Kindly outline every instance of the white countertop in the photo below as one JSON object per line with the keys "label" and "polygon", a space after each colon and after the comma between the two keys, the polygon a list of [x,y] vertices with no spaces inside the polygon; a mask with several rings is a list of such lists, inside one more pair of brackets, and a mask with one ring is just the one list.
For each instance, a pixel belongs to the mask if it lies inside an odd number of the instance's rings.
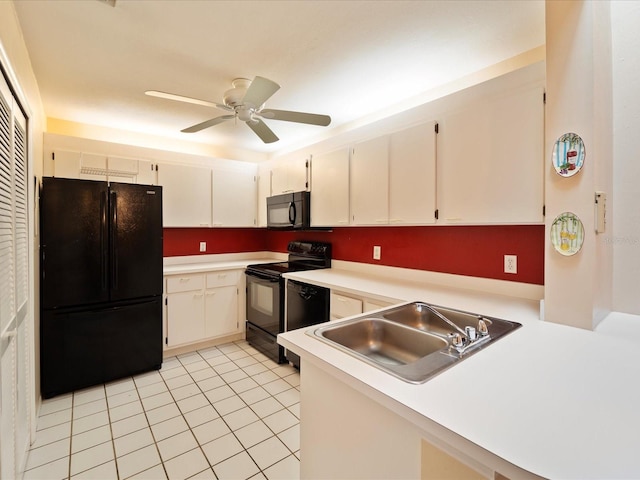
{"label": "white countertop", "polygon": [[175,275],[234,269],[244,269],[248,265],[252,264],[267,263],[279,261],[279,258],[262,255],[207,255],[202,257],[196,256],[186,257],[169,257],[164,259],[163,275]]}
{"label": "white countertop", "polygon": [[279,343],[311,361],[321,363],[338,374],[367,385],[379,401],[393,400],[404,407],[406,416],[415,419],[416,423],[433,421],[522,469],[547,478],[580,479],[640,478],[640,463],[636,458],[640,448],[640,385],[640,347],[639,343],[618,336],[583,330],[538,320],[538,302],[428,285],[390,283],[368,276],[330,269],[286,274],[289,278],[356,293],[413,301],[418,300],[521,322],[522,327],[423,384],[409,384],[364,363],[306,334],[316,326],[279,335]]}

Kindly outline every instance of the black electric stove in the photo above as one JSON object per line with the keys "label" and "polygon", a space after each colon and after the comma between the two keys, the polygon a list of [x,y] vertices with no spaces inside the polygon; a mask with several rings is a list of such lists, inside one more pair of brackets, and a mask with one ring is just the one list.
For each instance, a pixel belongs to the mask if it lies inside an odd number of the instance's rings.
{"label": "black electric stove", "polygon": [[285,303],[284,273],[325,268],[331,268],[331,244],[322,242],[293,241],[288,244],[288,261],[248,265],[245,271],[247,287],[246,294],[246,333],[247,341],[255,348],[279,363],[287,362],[283,348],[276,343],[277,334],[285,332]]}

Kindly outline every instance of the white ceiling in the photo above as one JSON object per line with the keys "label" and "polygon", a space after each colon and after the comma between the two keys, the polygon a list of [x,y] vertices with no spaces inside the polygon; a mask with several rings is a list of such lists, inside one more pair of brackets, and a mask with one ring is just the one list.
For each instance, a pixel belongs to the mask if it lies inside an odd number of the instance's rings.
{"label": "white ceiling", "polygon": [[[14,0],[48,117],[259,152],[275,152],[288,146],[309,143],[327,133],[323,130],[345,126],[448,82],[544,44],[544,0],[490,0],[361,1],[339,0],[230,1],[216,0],[117,0],[115,8],[96,0]],[[281,141],[265,146],[246,125],[230,121],[193,134],[180,133],[181,129],[226,113],[222,110],[149,97],[143,93],[151,88],[219,103],[235,77],[254,78],[257,74],[278,82],[282,88],[267,101],[266,108],[329,114],[333,120],[328,128],[265,120]]]}

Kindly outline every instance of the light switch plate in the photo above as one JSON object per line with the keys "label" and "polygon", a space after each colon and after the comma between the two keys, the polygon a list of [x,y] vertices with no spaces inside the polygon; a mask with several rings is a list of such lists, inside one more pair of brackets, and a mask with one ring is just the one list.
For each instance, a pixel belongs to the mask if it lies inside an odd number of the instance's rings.
{"label": "light switch plate", "polygon": [[381,246],[374,246],[373,249],[373,259],[376,260],[380,260],[381,258]]}
{"label": "light switch plate", "polygon": [[206,242],[200,242],[200,246],[199,248],[200,252],[206,252]]}

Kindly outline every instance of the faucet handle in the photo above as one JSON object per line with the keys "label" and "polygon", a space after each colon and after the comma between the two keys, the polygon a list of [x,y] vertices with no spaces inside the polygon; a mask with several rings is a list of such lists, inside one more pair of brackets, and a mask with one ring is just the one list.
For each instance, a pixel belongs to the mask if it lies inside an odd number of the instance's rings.
{"label": "faucet handle", "polygon": [[488,335],[488,328],[486,323],[481,317],[478,322],[478,327],[477,329],[481,336],[484,336]]}
{"label": "faucet handle", "polygon": [[463,338],[461,334],[456,332],[452,336],[452,343],[454,347],[459,348],[463,347],[465,343],[465,339]]}

